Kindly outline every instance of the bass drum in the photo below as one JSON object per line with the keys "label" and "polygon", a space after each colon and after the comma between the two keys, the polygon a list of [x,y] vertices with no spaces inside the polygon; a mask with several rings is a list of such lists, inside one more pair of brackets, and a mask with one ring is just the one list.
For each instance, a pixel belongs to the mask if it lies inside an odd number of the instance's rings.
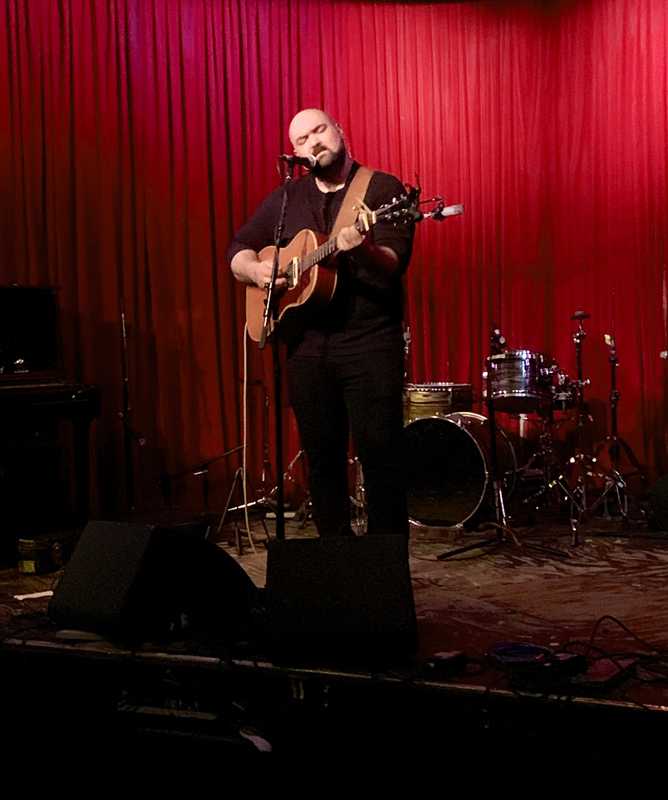
{"label": "bass drum", "polygon": [[[492,519],[494,514],[489,425],[487,417],[469,411],[442,416],[424,417],[412,421],[404,427],[407,465],[407,489],[409,518],[413,524],[432,527],[473,526],[487,511]],[[514,448],[505,433],[497,426],[497,455],[506,498],[513,492],[516,478],[517,464]]]}

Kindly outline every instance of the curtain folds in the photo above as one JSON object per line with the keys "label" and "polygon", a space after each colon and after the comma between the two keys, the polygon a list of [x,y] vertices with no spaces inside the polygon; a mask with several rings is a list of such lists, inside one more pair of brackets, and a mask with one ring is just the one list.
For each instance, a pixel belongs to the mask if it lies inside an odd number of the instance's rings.
{"label": "curtain folds", "polygon": [[[667,294],[668,8],[663,0],[568,0],[417,3],[288,0],[2,0],[0,18],[0,280],[59,286],[70,376],[103,387],[104,409],[97,431],[97,505],[100,510],[123,507],[121,309],[126,316],[133,425],[147,441],[134,452],[143,504],[159,503],[159,477],[211,459],[241,443],[244,300],[222,257],[233,231],[278,181],[274,158],[289,148],[285,129],[293,113],[303,106],[325,107],[340,120],[356,159],[422,185],[425,196],[437,194],[465,205],[464,216],[421,225],[407,281],[407,311],[411,336],[410,380],[472,382],[478,393],[491,323],[499,324],[511,346],[550,354],[572,375],[575,369],[571,316],[576,309],[590,312],[584,349],[597,437],[606,432],[609,367],[603,333],[615,334],[619,351],[620,433],[655,472],[665,473],[667,364],[658,357],[668,341]],[[273,458],[273,435],[267,400],[272,384],[270,359],[252,347],[249,356],[250,476],[257,486],[266,449]],[[221,507],[239,460],[233,454],[210,466],[211,505]],[[191,507],[205,502],[199,478],[186,475],[173,487]],[[299,448],[293,420],[286,411],[286,464]]]}

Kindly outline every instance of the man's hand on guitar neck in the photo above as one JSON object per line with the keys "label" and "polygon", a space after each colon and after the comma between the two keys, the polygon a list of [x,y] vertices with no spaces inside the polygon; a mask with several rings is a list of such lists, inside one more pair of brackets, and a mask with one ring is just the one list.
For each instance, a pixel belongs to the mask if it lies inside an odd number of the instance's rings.
{"label": "man's hand on guitar neck", "polygon": [[358,231],[357,227],[353,225],[342,229],[337,236],[337,247],[339,251],[345,251],[356,250],[353,260],[378,269],[386,275],[390,275],[396,271],[399,266],[399,260],[397,254],[389,247],[375,245],[372,234],[363,234]]}
{"label": "man's hand on guitar neck", "polygon": [[[251,250],[243,250],[236,254],[231,263],[231,267],[236,277],[246,283],[254,284],[260,288],[264,289],[268,288],[272,275],[273,265],[273,261],[262,261],[258,259],[257,253]],[[276,282],[276,290],[282,290],[287,288],[287,279],[279,272]]]}
{"label": "man's hand on guitar neck", "polygon": [[338,234],[336,244],[338,251],[347,251],[359,246],[364,241],[365,237],[357,229],[355,225],[353,225],[342,228]]}

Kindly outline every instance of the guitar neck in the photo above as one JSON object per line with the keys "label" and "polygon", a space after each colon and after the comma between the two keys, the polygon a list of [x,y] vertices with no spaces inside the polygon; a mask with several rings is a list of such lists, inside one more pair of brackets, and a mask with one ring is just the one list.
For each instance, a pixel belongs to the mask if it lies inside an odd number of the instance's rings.
{"label": "guitar neck", "polygon": [[306,256],[303,261],[303,270],[309,269],[317,264],[325,258],[334,254],[337,250],[336,243],[336,237],[332,237]]}
{"label": "guitar neck", "polygon": [[[303,271],[316,265],[325,258],[335,254],[338,249],[336,243],[337,237],[335,236],[329,239],[304,258],[303,265]],[[355,224],[355,228],[361,233],[369,229],[376,221],[376,215],[374,214],[369,222],[368,227],[366,227],[358,220]]]}

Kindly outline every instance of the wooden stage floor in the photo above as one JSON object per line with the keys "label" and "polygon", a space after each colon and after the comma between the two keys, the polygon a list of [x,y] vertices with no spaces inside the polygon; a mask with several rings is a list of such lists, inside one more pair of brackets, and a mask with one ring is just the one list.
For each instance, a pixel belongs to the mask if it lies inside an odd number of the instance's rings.
{"label": "wooden stage floor", "polygon": [[[48,598],[16,599],[18,595],[51,590],[60,573],[28,576],[9,566],[0,573],[0,655],[5,666],[4,700],[14,702],[15,723],[29,728],[34,715],[84,714],[90,727],[92,714],[113,720],[114,743],[135,741],[139,735],[180,747],[269,747],[278,752],[366,747],[373,741],[380,750],[447,747],[455,760],[491,753],[503,760],[519,748],[537,763],[568,752],[568,763],[606,763],[618,758],[644,760],[660,746],[668,717],[668,533],[623,529],[618,521],[597,520],[582,530],[582,543],[573,547],[569,528],[556,524],[518,530],[522,548],[506,543],[442,561],[437,557],[454,545],[473,542],[478,534],[415,528],[410,540],[410,567],[418,621],[419,653],[416,660],[379,671],[324,665],[316,669],[288,663],[274,664],[251,653],[217,648],[219,643],[204,640],[149,643],[130,649],[94,636],[85,641],[62,637],[46,615]],[[554,663],[543,671],[527,663],[523,644],[586,656],[584,671],[570,677]],[[265,585],[266,553],[262,527],[254,525],[255,553],[246,546],[240,555],[227,539],[220,543],[238,561],[258,586]],[[513,643],[506,656],[521,660],[510,663],[489,658],[499,643]],[[312,536],[314,531],[288,523],[287,537]],[[434,653],[461,651],[457,660],[433,660]],[[529,544],[546,544],[561,555],[537,551]]]}

